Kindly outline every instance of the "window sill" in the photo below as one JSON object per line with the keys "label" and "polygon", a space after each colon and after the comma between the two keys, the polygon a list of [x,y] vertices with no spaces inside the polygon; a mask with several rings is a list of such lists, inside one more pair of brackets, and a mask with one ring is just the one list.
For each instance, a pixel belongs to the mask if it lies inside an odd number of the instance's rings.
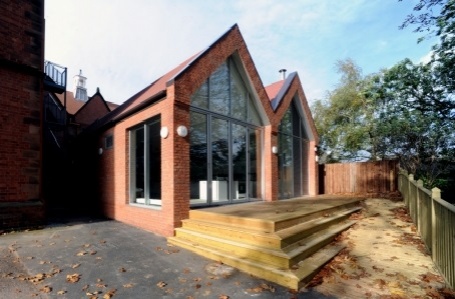
{"label": "window sill", "polygon": [[147,205],[143,204],[135,203],[130,202],[129,205],[135,207],[139,208],[143,208],[153,210],[162,210],[162,207],[159,205]]}

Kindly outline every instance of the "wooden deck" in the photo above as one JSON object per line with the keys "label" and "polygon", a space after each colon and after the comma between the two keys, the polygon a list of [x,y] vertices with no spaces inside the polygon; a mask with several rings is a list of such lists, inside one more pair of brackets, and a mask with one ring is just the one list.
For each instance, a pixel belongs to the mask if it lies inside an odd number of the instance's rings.
{"label": "wooden deck", "polygon": [[306,281],[324,264],[339,252],[339,247],[323,248],[328,244],[340,233],[356,222],[348,219],[351,214],[360,210],[360,202],[363,198],[357,198],[337,196],[319,196],[298,198],[273,202],[255,202],[191,210],[189,219],[183,221],[183,227],[176,229],[176,236],[168,239],[170,243],[189,249],[199,254],[232,266],[251,274],[297,290]]}

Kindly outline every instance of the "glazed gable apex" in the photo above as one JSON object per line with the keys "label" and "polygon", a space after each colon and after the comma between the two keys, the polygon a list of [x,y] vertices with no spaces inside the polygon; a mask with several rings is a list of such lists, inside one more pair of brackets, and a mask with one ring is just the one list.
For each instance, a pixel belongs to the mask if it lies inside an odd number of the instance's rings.
{"label": "glazed gable apex", "polygon": [[167,85],[168,89],[173,87],[174,99],[184,105],[189,105],[191,95],[225,62],[230,58],[233,59],[241,74],[243,79],[256,103],[260,102],[259,108],[263,117],[264,125],[267,125],[273,113],[267,94],[249,51],[237,24],[236,24],[206,49],[199,54],[183,69],[170,80]]}
{"label": "glazed gable apex", "polygon": [[277,127],[281,120],[293,101],[295,103],[300,115],[304,121],[305,126],[309,139],[318,143],[319,139],[315,124],[299,77],[297,72],[292,72],[286,79],[273,83],[266,88],[271,96],[274,96],[270,100],[275,115],[274,120]]}

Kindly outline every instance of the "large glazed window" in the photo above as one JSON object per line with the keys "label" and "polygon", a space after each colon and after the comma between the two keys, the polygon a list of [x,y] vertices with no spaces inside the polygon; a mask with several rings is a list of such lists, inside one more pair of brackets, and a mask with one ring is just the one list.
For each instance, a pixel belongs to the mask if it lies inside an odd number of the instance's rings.
{"label": "large glazed window", "polygon": [[308,194],[308,160],[307,160],[309,145],[308,139],[304,129],[303,122],[293,101],[280,122],[279,131],[279,182],[280,198],[287,198],[296,197]]}
{"label": "large glazed window", "polygon": [[234,59],[230,58],[217,69],[201,86],[193,95],[191,99],[190,154],[191,205],[201,204],[205,205],[230,203],[260,198],[261,194],[261,157],[260,148],[262,133],[259,127],[262,123],[254,102]]}
{"label": "large glazed window", "polygon": [[149,205],[161,204],[161,159],[160,116],[156,116],[144,124],[131,130],[130,131],[130,203]]}

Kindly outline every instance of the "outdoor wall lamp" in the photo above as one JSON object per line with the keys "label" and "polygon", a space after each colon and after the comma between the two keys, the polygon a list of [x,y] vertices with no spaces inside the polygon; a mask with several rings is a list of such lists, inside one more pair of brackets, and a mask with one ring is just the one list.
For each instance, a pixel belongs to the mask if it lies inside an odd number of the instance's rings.
{"label": "outdoor wall lamp", "polygon": [[166,138],[168,137],[169,131],[167,127],[162,127],[160,131],[160,136],[165,139]]}
{"label": "outdoor wall lamp", "polygon": [[277,154],[278,152],[278,147],[276,146],[272,146],[272,152],[273,154]]}
{"label": "outdoor wall lamp", "polygon": [[103,148],[100,147],[98,150],[98,154],[101,155],[102,155],[103,151]]}
{"label": "outdoor wall lamp", "polygon": [[188,134],[188,130],[185,126],[181,125],[179,126],[178,126],[177,130],[177,134],[181,137],[186,137]]}

